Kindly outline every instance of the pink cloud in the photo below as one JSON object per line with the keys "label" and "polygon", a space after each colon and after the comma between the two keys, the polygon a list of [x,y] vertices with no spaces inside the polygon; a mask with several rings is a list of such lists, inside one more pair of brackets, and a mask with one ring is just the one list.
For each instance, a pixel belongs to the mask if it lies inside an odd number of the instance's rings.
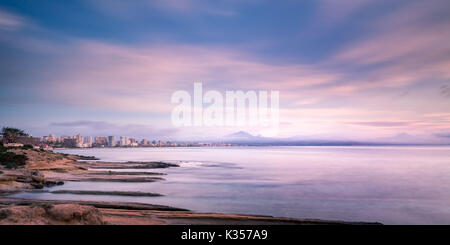
{"label": "pink cloud", "polygon": [[319,7],[317,13],[320,21],[329,24],[335,24],[340,22],[344,20],[365,6],[366,6],[372,2],[369,0],[346,0],[342,1],[330,0],[319,0]]}
{"label": "pink cloud", "polygon": [[129,47],[89,41],[75,41],[71,48],[75,52],[70,52],[61,60],[50,81],[52,93],[66,103],[85,106],[89,105],[117,109],[155,112],[161,113],[170,111],[171,107],[169,100],[172,93],[177,90],[191,90],[194,82],[203,82],[206,89],[239,90],[260,89],[269,90],[274,89],[283,91],[285,99],[299,99],[294,89],[315,85],[332,83],[340,77],[336,74],[321,72],[319,69],[304,65],[271,65],[262,63],[253,57],[232,50],[210,47],[204,47],[180,45],[162,45],[143,47]]}
{"label": "pink cloud", "polygon": [[[168,123],[170,113],[173,107],[169,100],[172,93],[180,89],[192,91],[193,82],[199,81],[204,82],[204,90],[215,89],[220,91],[242,89],[273,89],[280,90],[282,105],[280,119],[292,126],[283,128],[280,133],[286,135],[292,134],[302,128],[306,131],[311,130],[315,132],[332,132],[338,128],[356,132],[360,131],[364,136],[364,125],[348,124],[349,119],[358,122],[416,121],[423,122],[402,126],[408,133],[426,129],[431,130],[443,128],[442,123],[420,119],[411,106],[385,107],[389,104],[370,105],[368,95],[359,91],[371,91],[377,88],[396,88],[408,85],[411,79],[410,74],[398,73],[390,70],[365,79],[354,78],[345,83],[339,83],[346,78],[340,73],[330,72],[320,66],[304,65],[273,65],[260,62],[257,58],[238,51],[223,48],[168,44],[151,46],[132,47],[82,40],[72,43],[73,52],[64,57],[52,78],[46,90],[62,103],[78,106],[124,111],[146,112],[160,115],[167,119],[158,122],[163,125]],[[384,135],[392,134],[395,127],[378,127],[377,132]],[[348,100],[343,105],[338,98],[346,96]],[[304,109],[306,105],[314,105],[314,108]]]}
{"label": "pink cloud", "polygon": [[450,5],[440,0],[432,0],[433,3],[440,2],[436,4],[420,1],[413,1],[404,7],[374,21],[368,29],[369,33],[365,37],[350,44],[335,55],[328,61],[326,65],[344,64],[355,69],[363,67],[374,67],[361,74],[360,78],[352,79],[349,83],[358,84],[359,89],[370,89],[378,87],[406,87],[413,84],[423,83],[429,80],[450,79],[450,59],[448,55],[450,48],[446,43],[450,43],[450,36],[448,32],[450,25],[450,21],[448,17],[443,21],[433,20],[434,16],[449,16],[444,13],[450,9]]}

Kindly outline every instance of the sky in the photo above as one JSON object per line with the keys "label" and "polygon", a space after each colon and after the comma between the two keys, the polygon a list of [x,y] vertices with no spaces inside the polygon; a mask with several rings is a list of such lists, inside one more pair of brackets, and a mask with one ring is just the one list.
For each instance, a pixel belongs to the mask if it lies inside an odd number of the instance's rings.
{"label": "sky", "polygon": [[171,124],[171,112],[176,105],[171,102],[171,95],[178,90],[193,92],[194,82],[202,82],[205,90],[279,91],[280,120],[277,138],[398,141],[432,143],[450,143],[450,17],[450,2],[446,0],[371,1],[367,0],[321,0],[311,1],[219,0],[215,1],[187,0],[122,1],[118,0],[1,0],[0,5],[0,126],[12,126],[21,128],[35,136],[80,134],[93,136],[110,135],[154,139],[170,139],[175,140],[218,137],[240,131],[266,136],[267,128],[246,126],[222,127],[213,126],[176,127]]}

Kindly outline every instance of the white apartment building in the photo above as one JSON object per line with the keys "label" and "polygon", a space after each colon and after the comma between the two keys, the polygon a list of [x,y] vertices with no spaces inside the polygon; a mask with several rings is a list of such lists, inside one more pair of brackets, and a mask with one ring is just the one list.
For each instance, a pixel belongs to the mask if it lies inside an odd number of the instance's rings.
{"label": "white apartment building", "polygon": [[121,136],[120,139],[120,146],[128,146],[130,145],[130,141],[129,137],[125,136]]}

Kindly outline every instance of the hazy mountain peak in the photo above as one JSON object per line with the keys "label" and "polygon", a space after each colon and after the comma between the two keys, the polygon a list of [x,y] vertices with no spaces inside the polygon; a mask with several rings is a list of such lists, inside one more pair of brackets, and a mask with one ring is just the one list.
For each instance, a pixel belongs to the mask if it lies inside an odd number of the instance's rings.
{"label": "hazy mountain peak", "polygon": [[244,131],[239,131],[234,133],[233,133],[226,136],[226,137],[241,138],[252,138],[256,137]]}

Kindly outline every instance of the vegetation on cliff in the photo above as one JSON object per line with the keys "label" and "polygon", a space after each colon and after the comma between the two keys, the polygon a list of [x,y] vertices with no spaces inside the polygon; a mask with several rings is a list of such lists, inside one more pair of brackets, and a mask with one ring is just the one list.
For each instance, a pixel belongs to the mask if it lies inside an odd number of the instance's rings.
{"label": "vegetation on cliff", "polygon": [[22,130],[17,128],[9,127],[3,127],[0,133],[3,137],[3,141],[6,143],[15,143],[18,137],[23,136],[30,136]]}
{"label": "vegetation on cliff", "polygon": [[10,148],[3,147],[3,144],[0,148],[0,165],[1,165],[8,169],[16,169],[16,168],[25,166],[27,159],[28,159],[26,155],[22,154],[17,154],[13,152],[9,152],[8,149]]}

